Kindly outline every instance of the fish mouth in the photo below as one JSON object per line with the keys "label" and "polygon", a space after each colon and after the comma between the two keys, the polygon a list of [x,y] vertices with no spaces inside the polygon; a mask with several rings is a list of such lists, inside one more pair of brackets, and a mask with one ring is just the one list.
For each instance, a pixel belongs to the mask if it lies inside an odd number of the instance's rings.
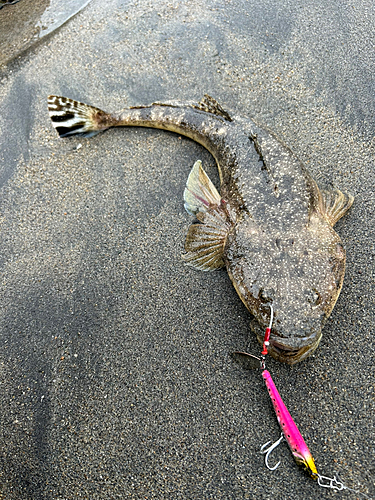
{"label": "fish mouth", "polygon": [[[271,332],[268,349],[269,354],[275,359],[281,362],[291,365],[295,364],[306,358],[314,352],[318,346],[322,337],[322,329],[321,327],[309,332],[300,330],[299,331],[289,332],[289,335],[283,334],[276,329],[272,329]],[[261,326],[255,318],[250,325],[251,329],[256,335],[258,342],[263,346],[264,336],[264,326]]]}
{"label": "fish mouth", "polygon": [[315,351],[318,346],[322,336],[322,332],[310,343],[301,347],[291,347],[283,344],[274,339],[270,338],[270,345],[268,350],[272,357],[277,360],[285,363],[291,365],[301,361],[310,355]]}

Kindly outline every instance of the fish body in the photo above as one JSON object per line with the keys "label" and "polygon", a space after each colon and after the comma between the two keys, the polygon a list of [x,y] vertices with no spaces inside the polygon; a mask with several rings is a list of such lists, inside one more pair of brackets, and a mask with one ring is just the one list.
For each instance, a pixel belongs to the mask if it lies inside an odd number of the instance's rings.
{"label": "fish body", "polygon": [[189,176],[184,194],[185,208],[199,220],[190,227],[186,238],[184,259],[188,264],[205,271],[225,267],[240,298],[254,317],[251,327],[262,344],[264,331],[269,319],[269,304],[272,303],[275,316],[270,339],[269,353],[280,361],[293,364],[305,358],[315,350],[321,338],[322,329],[334,306],[341,290],[345,269],[345,252],[341,240],[332,227],[347,211],[353,202],[353,197],[338,190],[321,190],[297,156],[271,132],[261,127],[251,119],[229,115],[213,98],[206,96],[199,104],[172,102],[133,107],[113,114],[64,97],[50,96],[48,102],[52,122],[61,137],[77,134],[89,136],[114,126],[141,126],[171,131],[188,137],[204,146],[214,157],[218,166],[220,178],[220,194],[197,161]]}

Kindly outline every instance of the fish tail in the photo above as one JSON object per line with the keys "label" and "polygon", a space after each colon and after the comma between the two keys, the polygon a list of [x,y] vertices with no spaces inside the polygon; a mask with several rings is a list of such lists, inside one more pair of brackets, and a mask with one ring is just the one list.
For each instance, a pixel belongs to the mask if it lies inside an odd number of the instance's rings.
{"label": "fish tail", "polygon": [[61,138],[72,135],[80,135],[90,137],[118,123],[118,119],[112,115],[105,112],[95,107],[61,96],[50,95],[48,98],[48,111],[53,125]]}

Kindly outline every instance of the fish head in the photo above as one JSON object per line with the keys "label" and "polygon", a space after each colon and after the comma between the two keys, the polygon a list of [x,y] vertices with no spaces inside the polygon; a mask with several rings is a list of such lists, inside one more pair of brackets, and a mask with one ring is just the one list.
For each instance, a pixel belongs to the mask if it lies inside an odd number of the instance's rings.
{"label": "fish head", "polygon": [[279,361],[294,364],[309,356],[318,347],[322,334],[322,329],[334,306],[341,290],[345,269],[345,251],[338,235],[322,216],[313,213],[307,224],[291,226],[281,231],[273,228],[261,228],[249,217],[244,219],[234,226],[227,239],[225,251],[225,261],[229,275],[241,299],[255,318],[252,324],[252,330],[256,333],[259,343],[263,342],[265,330],[269,325],[270,317],[270,303],[273,307],[274,317],[271,332],[269,353]]}

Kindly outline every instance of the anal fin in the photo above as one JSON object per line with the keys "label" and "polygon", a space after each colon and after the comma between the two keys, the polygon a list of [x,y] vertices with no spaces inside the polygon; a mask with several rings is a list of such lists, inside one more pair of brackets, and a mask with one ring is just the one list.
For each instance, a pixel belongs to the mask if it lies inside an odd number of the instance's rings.
{"label": "anal fin", "polygon": [[332,226],[342,217],[343,217],[353,204],[354,198],[352,195],[341,192],[339,189],[336,188],[332,189],[320,189],[321,198],[320,203],[320,207],[322,214]]}

